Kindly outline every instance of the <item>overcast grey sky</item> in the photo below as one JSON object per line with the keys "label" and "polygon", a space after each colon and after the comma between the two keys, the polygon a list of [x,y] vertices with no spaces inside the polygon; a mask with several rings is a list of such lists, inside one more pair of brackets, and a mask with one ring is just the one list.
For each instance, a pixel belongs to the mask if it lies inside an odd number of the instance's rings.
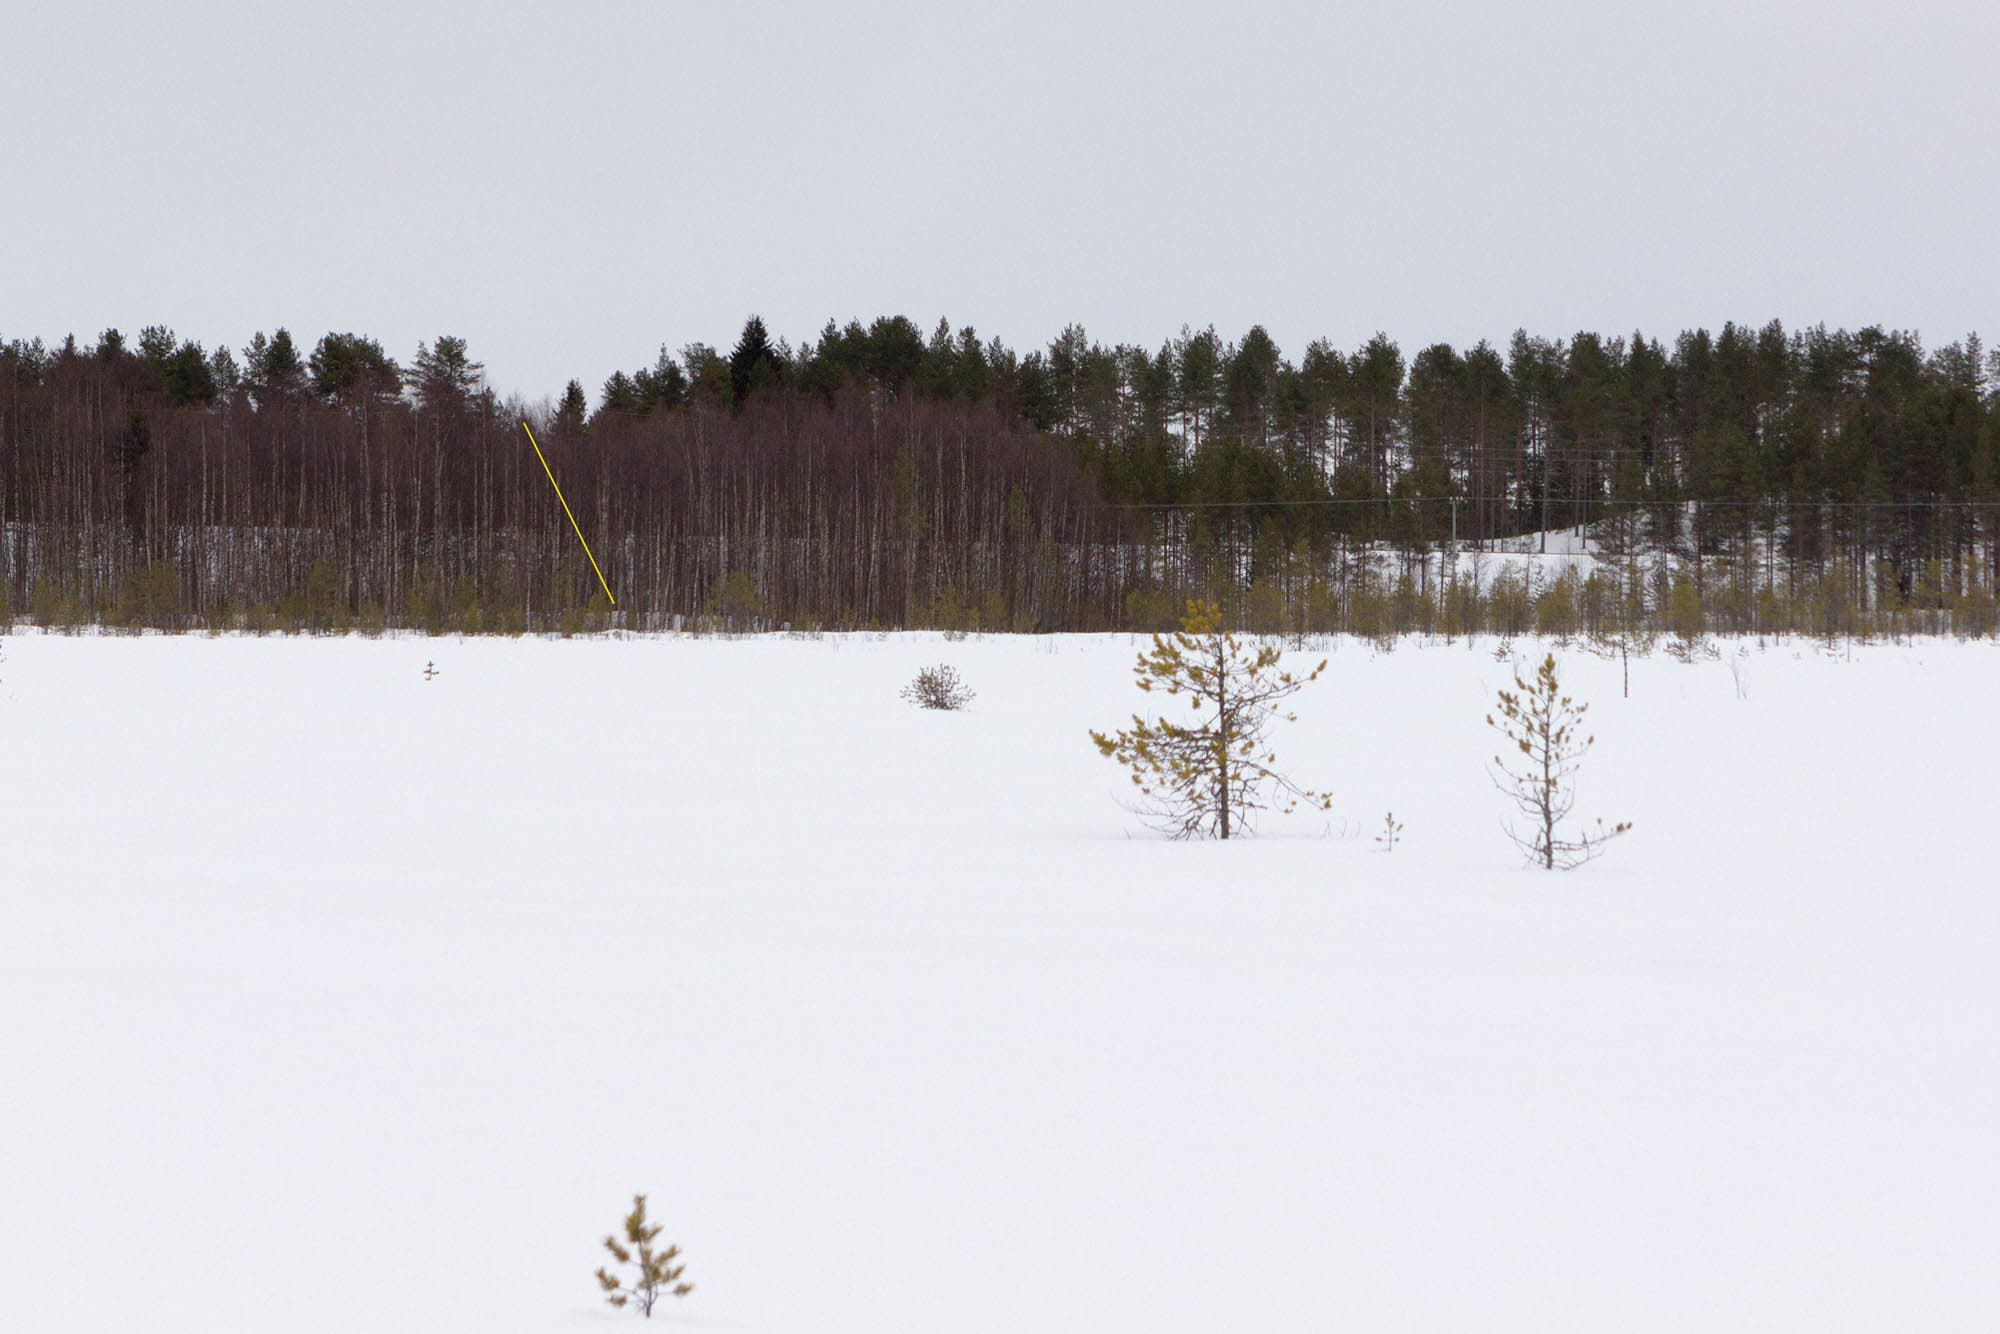
{"label": "overcast grey sky", "polygon": [[499,389],[535,397],[649,362],[660,343],[730,343],[751,310],[796,342],[833,317],[906,313],[928,330],[942,314],[1026,350],[1076,320],[1102,340],[1157,343],[1188,321],[1234,337],[1261,321],[1293,357],[1316,335],[1350,348],[1380,328],[1406,345],[1594,329],[1658,334],[1733,320],[1914,327],[1935,345],[2000,318],[2000,5],[1989,0],[1418,3],[561,3],[6,3],[0,45],[0,337],[165,323],[211,346],[284,324],[307,346],[327,329],[365,331],[407,361],[419,338],[463,334]]}

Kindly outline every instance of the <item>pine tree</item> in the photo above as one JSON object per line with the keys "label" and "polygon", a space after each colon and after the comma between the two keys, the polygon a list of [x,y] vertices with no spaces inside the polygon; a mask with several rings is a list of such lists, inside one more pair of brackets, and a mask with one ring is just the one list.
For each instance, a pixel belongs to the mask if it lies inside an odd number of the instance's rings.
{"label": "pine tree", "polygon": [[867,328],[863,350],[863,364],[870,378],[891,396],[899,396],[922,369],[926,341],[917,326],[907,316],[879,317]]}
{"label": "pine tree", "polygon": [[1706,634],[1706,622],[1700,589],[1694,580],[1682,576],[1674,581],[1667,599],[1666,618],[1668,627],[1673,637],[1666,650],[1679,661],[1691,663],[1701,659],[1720,656]]}
{"label": "pine tree", "polygon": [[686,397],[690,403],[710,402],[726,408],[733,404],[733,391],[728,360],[713,347],[701,342],[686,344],[681,350],[680,359],[687,384]]}
{"label": "pine tree", "polygon": [[1176,377],[1179,409],[1189,447],[1198,450],[1206,435],[1206,427],[1212,419],[1218,399],[1222,354],[1220,341],[1212,325],[1197,333],[1184,325],[1174,345],[1177,362]]}
{"label": "pine tree", "polygon": [[[1637,487],[1629,481],[1619,489],[1621,505],[1596,525],[1597,552],[1611,593],[1611,614],[1590,629],[1590,651],[1621,662],[1623,696],[1629,697],[1629,661],[1635,653],[1643,658],[1651,651],[1658,637],[1646,605],[1646,571],[1640,558],[1644,550],[1644,515],[1635,502]],[[1628,460],[1627,473],[1637,466]]]}
{"label": "pine tree", "polygon": [[1548,654],[1531,683],[1515,674],[1515,691],[1498,692],[1498,719],[1489,714],[1486,722],[1508,740],[1512,754],[1493,757],[1493,781],[1533,823],[1526,834],[1508,825],[1509,838],[1545,869],[1570,869],[1599,856],[1605,843],[1633,828],[1627,821],[1606,829],[1600,820],[1593,830],[1571,838],[1560,829],[1574,807],[1575,777],[1595,740],[1580,730],[1589,705],[1580,705],[1561,691],[1555,658]]}
{"label": "pine tree", "polygon": [[139,337],[139,355],[157,371],[164,371],[166,363],[178,344],[173,330],[167,326],[155,325],[142,328]]}
{"label": "pine tree", "polygon": [[338,403],[357,403],[370,398],[394,398],[400,390],[402,373],[377,340],[355,333],[328,333],[320,339],[308,361],[312,387],[321,396]]}
{"label": "pine tree", "polygon": [[685,1266],[680,1263],[680,1248],[673,1244],[657,1251],[653,1248],[663,1226],[647,1222],[647,1196],[635,1195],[633,1208],[623,1221],[623,1242],[616,1235],[605,1237],[602,1244],[620,1266],[633,1265],[636,1269],[628,1287],[624,1279],[601,1266],[595,1275],[610,1305],[619,1309],[634,1304],[648,1319],[661,1296],[685,1297],[694,1289],[692,1284],[681,1281]]}
{"label": "pine tree", "polygon": [[1175,838],[1214,836],[1225,839],[1248,825],[1255,812],[1274,807],[1289,813],[1301,800],[1320,809],[1330,809],[1331,797],[1301,786],[1274,768],[1276,757],[1264,738],[1272,719],[1295,720],[1296,715],[1279,712],[1279,704],[1322,675],[1325,660],[1304,676],[1278,670],[1280,650],[1267,642],[1250,647],[1223,629],[1220,609],[1213,603],[1190,602],[1178,632],[1154,636],[1152,648],[1139,656],[1133,672],[1140,691],[1185,698],[1200,717],[1194,727],[1134,715],[1132,728],[1109,735],[1092,730],[1091,737],[1101,753],[1129,769],[1144,802],[1139,811]]}
{"label": "pine tree", "polygon": [[421,407],[431,411],[450,410],[463,406],[479,387],[484,368],[482,363],[470,360],[465,338],[442,334],[432,346],[420,342],[414,365],[406,376]]}

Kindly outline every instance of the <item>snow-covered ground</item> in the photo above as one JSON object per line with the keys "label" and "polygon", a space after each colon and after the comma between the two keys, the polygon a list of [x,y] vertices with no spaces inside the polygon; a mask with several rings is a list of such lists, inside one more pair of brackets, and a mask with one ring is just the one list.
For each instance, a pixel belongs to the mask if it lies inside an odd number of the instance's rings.
{"label": "snow-covered ground", "polygon": [[[1343,641],[1278,747],[1300,778],[1334,790],[1336,813],[1268,822],[1256,840],[1186,846],[1151,837],[1118,805],[1122,778],[1084,736],[1132,712],[1130,638],[506,642],[13,637],[0,664],[0,1329],[180,1334],[614,1330],[637,1318],[600,1304],[597,1242],[642,1189],[699,1287],[658,1319],[728,1332],[1158,1331],[1992,1331],[2000,1318],[2000,878],[1992,825],[2000,647],[1933,643],[1831,655],[1797,644],[1701,664],[1635,663],[1629,701],[1612,662],[1562,655],[1598,734],[1579,809],[1638,824],[1600,863],[1562,877],[1526,869],[1502,836],[1484,712],[1507,674],[1488,641],[1388,653]],[[969,714],[922,714],[896,698],[918,665],[944,660],[980,693]],[[1370,839],[1391,807],[1407,833],[1391,856]]]}

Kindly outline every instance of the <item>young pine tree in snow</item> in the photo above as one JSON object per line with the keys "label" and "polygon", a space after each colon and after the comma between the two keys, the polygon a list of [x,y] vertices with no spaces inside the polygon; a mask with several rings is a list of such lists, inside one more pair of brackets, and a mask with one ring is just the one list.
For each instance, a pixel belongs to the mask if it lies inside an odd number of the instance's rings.
{"label": "young pine tree in snow", "polygon": [[1606,829],[1600,820],[1593,830],[1571,837],[1560,829],[1575,805],[1575,777],[1595,739],[1580,730],[1589,705],[1580,705],[1561,691],[1555,658],[1549,653],[1530,683],[1515,673],[1515,691],[1499,691],[1496,717],[1489,714],[1486,721],[1510,743],[1492,762],[1493,780],[1531,822],[1526,833],[1508,825],[1509,838],[1545,869],[1570,869],[1599,855],[1605,843],[1631,829],[1629,821]]}
{"label": "young pine tree in snow", "polygon": [[1325,660],[1303,676],[1278,670],[1280,650],[1269,643],[1249,645],[1223,630],[1217,605],[1191,602],[1178,632],[1154,636],[1151,650],[1140,655],[1133,671],[1140,691],[1186,699],[1195,716],[1191,724],[1134,716],[1132,728],[1112,734],[1090,732],[1099,752],[1129,769],[1141,796],[1140,812],[1177,839],[1212,835],[1226,840],[1247,826],[1255,812],[1273,807],[1290,812],[1301,800],[1320,809],[1330,809],[1331,797],[1301,786],[1274,768],[1276,758],[1264,736],[1273,719],[1295,720],[1279,704],[1321,676]]}
{"label": "young pine tree in snow", "polygon": [[680,1263],[680,1247],[671,1244],[659,1251],[653,1246],[663,1227],[647,1222],[646,1195],[634,1196],[634,1204],[623,1225],[624,1237],[606,1236],[602,1244],[620,1265],[636,1267],[628,1285],[624,1279],[600,1266],[595,1275],[611,1306],[621,1308],[635,1304],[642,1315],[649,1317],[661,1296],[684,1297],[694,1289],[692,1284],[681,1281],[685,1266]]}
{"label": "young pine tree in snow", "polygon": [[1385,819],[1382,831],[1376,835],[1374,840],[1385,853],[1392,853],[1404,830],[1404,824],[1394,819],[1393,810],[1385,813]]}
{"label": "young pine tree in snow", "polygon": [[1672,638],[1667,647],[1667,652],[1681,662],[1688,663],[1719,657],[1719,652],[1707,635],[1705,615],[1700,588],[1693,580],[1684,576],[1674,581],[1667,598],[1666,617]]}
{"label": "young pine tree in snow", "polygon": [[1646,606],[1647,573],[1640,558],[1643,550],[1641,518],[1636,508],[1629,508],[1600,524],[1599,556],[1611,573],[1612,604],[1609,613],[1591,633],[1589,647],[1594,654],[1620,662],[1623,696],[1630,698],[1630,658],[1635,655],[1646,658],[1658,639]]}

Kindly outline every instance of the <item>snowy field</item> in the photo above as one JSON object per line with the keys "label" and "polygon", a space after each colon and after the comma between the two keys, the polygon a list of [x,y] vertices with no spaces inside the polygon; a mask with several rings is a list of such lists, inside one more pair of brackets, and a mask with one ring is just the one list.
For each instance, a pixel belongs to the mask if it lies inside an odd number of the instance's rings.
{"label": "snowy field", "polygon": [[[1297,1332],[1993,1331],[2000,1316],[2000,863],[1993,830],[2000,652],[1993,644],[1865,647],[1838,658],[1796,643],[1712,663],[1638,662],[1626,701],[1613,662],[1562,655],[1598,734],[1578,809],[1638,824],[1601,862],[1562,877],[1528,869],[1502,835],[1483,716],[1507,672],[1492,647],[1338,644],[1278,753],[1338,804],[1226,845],[1160,841],[1119,807],[1121,775],[1085,738],[1133,710],[1130,638],[580,642],[42,637],[11,635],[1,665],[0,1326],[23,1334],[582,1331],[631,1327],[596,1295],[597,1242],[643,1189],[698,1289],[656,1321],[732,1334]],[[922,714],[896,698],[917,667],[944,659],[979,693],[971,713]],[[1392,856],[1371,840],[1390,807],[1407,830]]]}

